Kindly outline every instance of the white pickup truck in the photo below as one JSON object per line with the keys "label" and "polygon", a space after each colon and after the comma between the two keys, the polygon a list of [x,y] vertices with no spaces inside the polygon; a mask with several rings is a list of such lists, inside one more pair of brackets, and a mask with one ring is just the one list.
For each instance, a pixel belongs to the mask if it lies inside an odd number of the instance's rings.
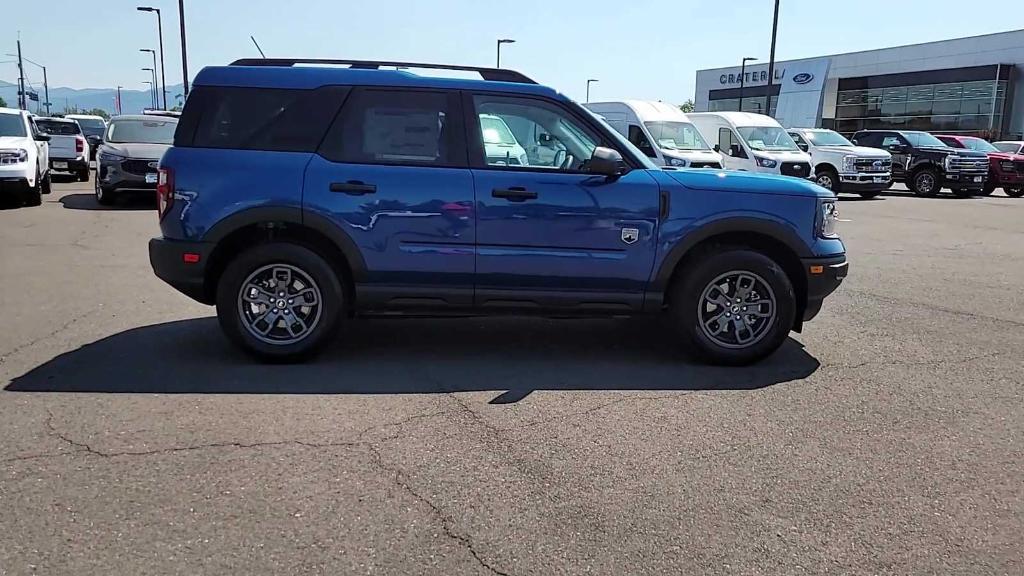
{"label": "white pickup truck", "polygon": [[0,107],[0,203],[37,206],[41,203],[41,195],[50,193],[50,175],[48,159],[48,146],[49,136],[38,131],[30,114],[21,110]]}
{"label": "white pickup truck", "polygon": [[873,198],[892,185],[892,156],[886,151],[874,148],[857,146],[835,131],[825,129],[797,128],[787,130],[800,149],[811,154],[814,178],[817,184],[836,193],[843,192],[858,194],[865,198]]}
{"label": "white pickup truck", "polygon": [[77,121],[63,118],[48,118],[36,118],[36,124],[39,129],[50,136],[50,167],[52,171],[71,173],[81,182],[88,181],[89,177],[90,165],[89,161],[90,155],[89,145]]}

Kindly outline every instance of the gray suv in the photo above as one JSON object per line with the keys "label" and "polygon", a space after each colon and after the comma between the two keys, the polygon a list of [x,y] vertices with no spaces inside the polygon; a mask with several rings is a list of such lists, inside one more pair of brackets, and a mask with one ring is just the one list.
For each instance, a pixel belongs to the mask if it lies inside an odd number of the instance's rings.
{"label": "gray suv", "polygon": [[104,205],[112,205],[118,196],[126,192],[147,192],[155,194],[157,183],[157,169],[159,161],[163,154],[172,144],[178,120],[174,117],[147,115],[123,115],[112,118],[107,128],[96,156],[95,196],[98,203]]}

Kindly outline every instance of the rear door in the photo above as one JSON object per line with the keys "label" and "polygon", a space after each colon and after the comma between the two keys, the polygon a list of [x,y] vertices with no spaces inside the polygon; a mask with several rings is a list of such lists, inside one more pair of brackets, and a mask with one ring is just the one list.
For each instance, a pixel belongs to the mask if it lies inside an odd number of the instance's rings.
{"label": "rear door", "polygon": [[[559,102],[531,96],[475,93],[465,99],[467,132],[476,193],[477,282],[475,299],[479,307],[569,308],[582,309],[592,308],[635,309],[641,305],[644,288],[651,272],[656,246],[660,187],[646,170],[634,170],[615,180],[588,173],[586,166],[596,146],[612,146],[595,124]],[[538,133],[558,151],[554,157],[524,166],[508,166],[498,159],[485,157],[480,120],[481,115],[501,116],[519,140]]]}
{"label": "rear door", "polygon": [[305,215],[331,221],[351,238],[365,261],[366,275],[358,286],[361,304],[380,307],[424,305],[430,307],[471,306],[473,292],[475,225],[473,214],[473,183],[467,160],[460,95],[457,91],[377,87],[354,88],[306,170],[303,201]]}

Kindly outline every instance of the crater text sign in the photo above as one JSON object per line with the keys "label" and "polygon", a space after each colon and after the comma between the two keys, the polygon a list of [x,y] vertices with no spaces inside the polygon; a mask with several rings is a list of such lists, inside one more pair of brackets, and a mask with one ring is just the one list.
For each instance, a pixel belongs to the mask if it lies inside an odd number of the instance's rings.
{"label": "crater text sign", "polygon": [[[767,70],[751,70],[742,75],[738,73],[724,73],[720,75],[720,85],[738,85],[742,83],[746,85],[755,85],[759,83],[767,84],[768,76]],[[786,77],[786,71],[784,68],[774,70],[774,83],[778,83]]]}

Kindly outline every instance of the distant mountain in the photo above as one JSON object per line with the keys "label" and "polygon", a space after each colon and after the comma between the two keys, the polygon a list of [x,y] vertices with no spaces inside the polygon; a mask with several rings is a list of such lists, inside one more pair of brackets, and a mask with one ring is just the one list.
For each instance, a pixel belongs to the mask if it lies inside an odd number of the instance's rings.
{"label": "distant mountain", "polygon": [[[116,89],[108,88],[97,88],[77,89],[62,87],[51,87],[49,91],[51,106],[51,113],[63,113],[66,107],[75,107],[86,110],[100,108],[111,114],[115,113],[115,101]],[[121,89],[122,113],[138,113],[151,106],[150,92],[143,90],[131,90]],[[9,106],[16,107],[18,100],[16,84],[0,80],[0,95]],[[183,93],[182,84],[167,86],[168,107],[173,107],[177,101],[175,96]],[[44,99],[43,87],[34,82],[34,88],[39,94],[40,102],[29,101],[29,110],[36,111],[36,104],[40,104],[40,110],[45,113],[45,108],[41,106]]]}

